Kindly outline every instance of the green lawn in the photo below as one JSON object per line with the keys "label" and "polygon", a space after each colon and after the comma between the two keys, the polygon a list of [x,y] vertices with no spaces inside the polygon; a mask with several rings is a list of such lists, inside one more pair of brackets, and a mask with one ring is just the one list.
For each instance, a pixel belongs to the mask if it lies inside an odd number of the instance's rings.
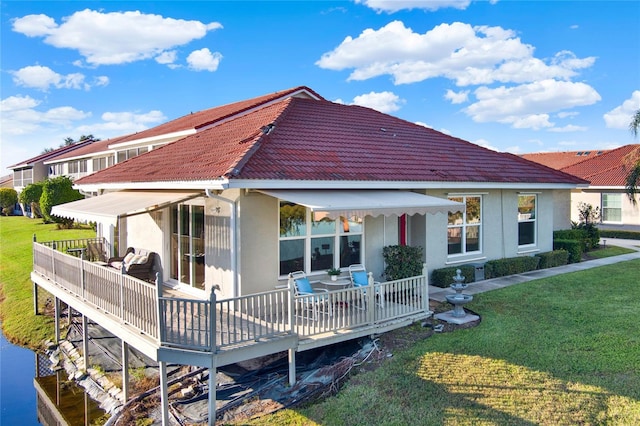
{"label": "green lawn", "polygon": [[45,339],[51,339],[53,335],[53,319],[42,315],[34,316],[32,291],[33,287],[30,277],[32,269],[32,243],[34,233],[39,241],[48,241],[95,237],[95,231],[88,229],[57,230],[55,224],[43,224],[41,219],[32,219],[14,216],[10,217],[0,216],[0,317],[4,334],[8,339],[14,343],[34,349],[38,348]]}
{"label": "green lawn", "polygon": [[258,420],[253,424],[390,425],[603,425],[640,425],[640,296],[640,259],[614,265],[534,281],[478,295],[468,307],[482,316],[479,327],[434,335],[395,355],[377,370],[354,375],[337,395],[303,408],[285,410]]}

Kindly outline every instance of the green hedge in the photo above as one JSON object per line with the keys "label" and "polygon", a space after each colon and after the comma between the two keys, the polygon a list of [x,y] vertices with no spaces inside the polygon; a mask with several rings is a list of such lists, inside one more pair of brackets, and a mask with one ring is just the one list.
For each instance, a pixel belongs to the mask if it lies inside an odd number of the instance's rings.
{"label": "green hedge", "polygon": [[534,255],[540,258],[540,261],[538,265],[538,269],[545,269],[568,264],[569,253],[567,250],[561,249],[549,252],[541,253]]}
{"label": "green hedge", "polygon": [[488,261],[485,265],[485,279],[493,278],[517,274],[537,269],[540,261],[540,257],[530,256],[522,256],[520,257],[506,258]]}
{"label": "green hedge", "polygon": [[566,250],[569,254],[568,259],[568,263],[577,263],[581,261],[584,247],[584,245],[581,241],[573,239],[554,239],[553,244],[554,250]]}
{"label": "green hedge", "polygon": [[449,267],[433,270],[431,276],[431,285],[443,288],[447,288],[454,282],[453,277],[456,276],[456,270],[461,269],[461,275],[465,277],[464,283],[470,283],[474,281],[475,277],[475,267],[472,265],[459,265],[461,266]]}
{"label": "green hedge", "polygon": [[627,239],[640,240],[640,232],[631,231],[615,230],[600,230],[600,238],[614,238]]}
{"label": "green hedge", "polygon": [[584,227],[580,228],[574,228],[566,230],[562,230],[554,231],[553,236],[553,240],[575,240],[582,243],[582,252],[587,252],[592,249],[597,248],[599,244],[600,234],[596,227]]}

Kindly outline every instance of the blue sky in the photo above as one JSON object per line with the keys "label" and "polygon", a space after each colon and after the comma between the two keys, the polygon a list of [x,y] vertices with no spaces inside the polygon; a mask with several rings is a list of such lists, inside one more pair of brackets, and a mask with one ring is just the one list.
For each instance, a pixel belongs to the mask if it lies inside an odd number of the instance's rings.
{"label": "blue sky", "polygon": [[104,139],[139,131],[188,113],[305,84],[330,101],[367,106],[495,150],[517,153],[606,149],[637,142],[628,129],[633,113],[640,108],[640,1],[577,1],[355,0],[351,1],[165,1],[143,2],[115,1],[1,1],[1,175],[9,173],[6,167],[61,145],[65,138],[89,134]]}

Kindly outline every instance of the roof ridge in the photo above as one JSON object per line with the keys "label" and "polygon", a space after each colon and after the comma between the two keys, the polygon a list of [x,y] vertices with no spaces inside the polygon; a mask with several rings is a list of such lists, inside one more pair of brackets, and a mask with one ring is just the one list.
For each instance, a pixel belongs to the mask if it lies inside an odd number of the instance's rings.
{"label": "roof ridge", "polygon": [[295,98],[289,96],[288,98],[282,99],[270,105],[265,106],[264,108],[268,108],[270,106],[274,107],[279,104],[285,104],[282,110],[276,116],[273,122],[258,130],[257,136],[243,155],[239,156],[237,160],[229,166],[228,170],[224,174],[224,176],[238,175],[253,156],[270,138],[269,137],[273,129],[277,129],[277,123],[282,121],[286,116],[292,107],[291,105],[295,102]]}

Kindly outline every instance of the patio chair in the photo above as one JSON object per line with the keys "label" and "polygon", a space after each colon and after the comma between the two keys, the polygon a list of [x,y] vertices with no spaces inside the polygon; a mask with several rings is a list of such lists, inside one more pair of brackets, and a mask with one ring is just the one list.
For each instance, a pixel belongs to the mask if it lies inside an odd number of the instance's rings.
{"label": "patio chair", "polygon": [[106,266],[107,260],[106,251],[105,251],[103,242],[93,241],[88,241],[87,244],[87,251],[86,249],[87,260],[93,262],[97,262],[104,263]]}
{"label": "patio chair", "polygon": [[[349,266],[349,274],[353,287],[359,288],[358,287],[362,288],[362,292],[366,297],[366,289],[369,285],[369,274],[363,264],[353,264]],[[376,281],[372,281],[371,285],[374,286],[376,294],[376,301],[378,305],[382,308],[384,308],[384,295],[382,291],[380,286],[380,282]]]}
{"label": "patio chair", "polygon": [[[331,306],[329,299],[328,289],[318,288],[314,288],[306,275],[303,271],[298,271],[289,273],[289,279],[293,280],[295,296],[307,296],[296,300],[301,304],[302,311],[311,312],[313,320],[318,320],[320,312],[327,312],[330,316],[332,315]],[[308,296],[313,295],[313,297]]]}

